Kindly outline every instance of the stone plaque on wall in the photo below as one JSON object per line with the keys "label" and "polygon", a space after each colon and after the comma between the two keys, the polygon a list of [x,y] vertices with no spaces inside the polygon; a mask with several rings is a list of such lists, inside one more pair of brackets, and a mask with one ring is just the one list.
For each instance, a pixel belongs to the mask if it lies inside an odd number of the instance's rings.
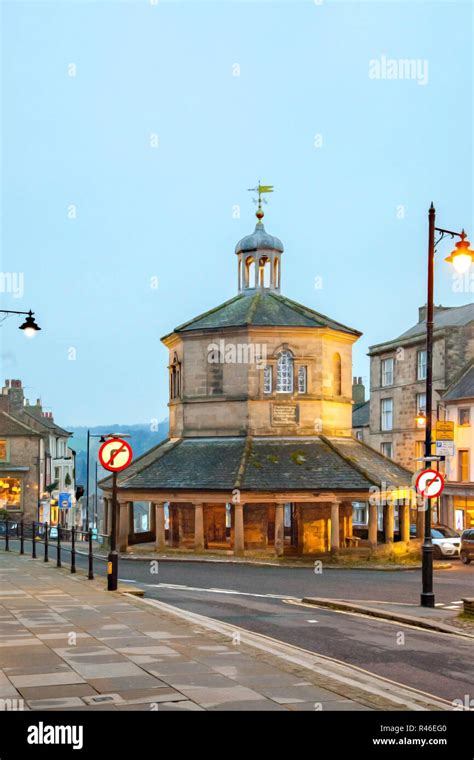
{"label": "stone plaque on wall", "polygon": [[296,425],[298,422],[298,404],[271,404],[271,424],[276,427],[288,425]]}

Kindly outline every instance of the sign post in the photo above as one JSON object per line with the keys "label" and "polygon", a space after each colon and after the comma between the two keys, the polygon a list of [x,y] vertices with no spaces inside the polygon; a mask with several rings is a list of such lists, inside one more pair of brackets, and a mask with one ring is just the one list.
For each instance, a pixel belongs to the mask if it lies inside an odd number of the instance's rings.
{"label": "sign post", "polygon": [[117,493],[117,473],[129,466],[132,460],[132,450],[129,444],[121,438],[111,437],[102,445],[99,451],[99,460],[101,465],[106,469],[112,472],[112,511],[111,530],[110,551],[108,555],[107,576],[107,590],[112,591],[117,590],[118,582],[118,562],[117,539],[118,516]]}

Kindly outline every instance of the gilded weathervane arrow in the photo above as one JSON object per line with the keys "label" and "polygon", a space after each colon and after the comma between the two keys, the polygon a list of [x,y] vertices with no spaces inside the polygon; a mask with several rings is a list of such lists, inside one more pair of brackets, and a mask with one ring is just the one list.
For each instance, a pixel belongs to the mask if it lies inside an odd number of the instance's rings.
{"label": "gilded weathervane arrow", "polygon": [[262,208],[262,202],[267,203],[266,199],[261,197],[264,194],[273,192],[273,185],[261,185],[260,180],[256,187],[247,189],[249,192],[253,192],[258,194],[258,200],[254,198],[254,202],[258,204],[256,215],[260,222],[264,215]]}

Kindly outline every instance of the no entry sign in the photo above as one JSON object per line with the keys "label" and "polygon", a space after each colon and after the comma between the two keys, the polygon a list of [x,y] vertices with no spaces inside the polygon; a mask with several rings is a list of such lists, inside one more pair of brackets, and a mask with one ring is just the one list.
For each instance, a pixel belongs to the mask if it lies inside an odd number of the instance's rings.
{"label": "no entry sign", "polygon": [[444,487],[444,478],[440,473],[435,470],[427,469],[419,474],[416,480],[416,489],[420,495],[426,498],[434,498],[440,495]]}
{"label": "no entry sign", "polygon": [[116,438],[107,440],[100,448],[98,456],[101,464],[104,468],[112,472],[118,472],[126,468],[132,460],[133,455],[131,447],[124,439]]}

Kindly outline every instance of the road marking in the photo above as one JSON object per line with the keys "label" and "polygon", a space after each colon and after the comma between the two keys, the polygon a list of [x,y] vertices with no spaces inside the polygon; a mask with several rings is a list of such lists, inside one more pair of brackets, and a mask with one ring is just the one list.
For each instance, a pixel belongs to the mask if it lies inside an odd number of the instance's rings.
{"label": "road marking", "polygon": [[306,621],[309,623],[318,623],[319,621],[314,619],[310,619]]}
{"label": "road marking", "polygon": [[161,583],[151,584],[146,584],[140,584],[157,589],[161,588],[175,590],[180,590],[200,592],[231,595],[238,595],[261,598],[285,599],[292,598],[297,599],[297,597],[288,597],[288,595],[268,594],[262,594],[228,589],[197,587],[185,586],[187,585]]}

